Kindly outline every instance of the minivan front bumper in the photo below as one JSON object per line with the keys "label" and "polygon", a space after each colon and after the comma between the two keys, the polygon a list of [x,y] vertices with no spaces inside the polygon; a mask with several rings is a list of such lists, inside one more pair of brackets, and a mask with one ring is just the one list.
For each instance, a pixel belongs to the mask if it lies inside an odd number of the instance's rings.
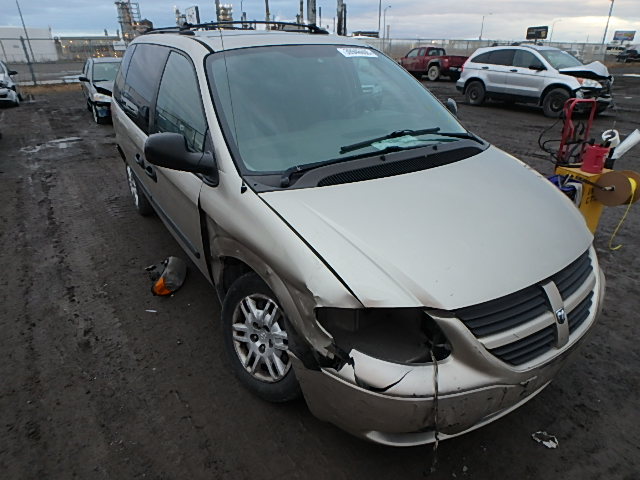
{"label": "minivan front bumper", "polygon": [[590,285],[594,300],[587,319],[571,333],[568,343],[527,364],[516,366],[507,364],[491,354],[461,322],[447,312],[429,312],[453,346],[452,354],[435,364],[430,363],[414,365],[393,363],[377,359],[355,350],[349,352],[351,361],[337,370],[332,368],[309,370],[292,354],[293,366],[311,412],[319,419],[330,422],[357,436],[377,443],[394,446],[412,446],[434,442],[436,438],[445,439],[471,431],[506,415],[531,399],[551,382],[594,324],[601,308],[605,282],[602,274],[597,268]]}

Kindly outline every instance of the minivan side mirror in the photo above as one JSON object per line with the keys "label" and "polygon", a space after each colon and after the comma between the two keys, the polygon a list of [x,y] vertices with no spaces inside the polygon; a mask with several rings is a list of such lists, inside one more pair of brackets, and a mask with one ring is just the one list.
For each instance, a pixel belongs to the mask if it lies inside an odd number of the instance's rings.
{"label": "minivan side mirror", "polygon": [[217,186],[219,181],[219,174],[213,153],[208,151],[202,152],[192,152],[188,150],[185,137],[182,134],[167,132],[151,134],[145,141],[144,150],[144,154],[147,161],[155,165],[181,171],[203,174],[207,179],[207,183],[213,186]]}
{"label": "minivan side mirror", "polygon": [[541,71],[546,70],[546,66],[545,68],[544,65],[530,65],[528,68],[532,70]]}
{"label": "minivan side mirror", "polygon": [[79,76],[78,79],[81,82],[89,82],[89,79],[85,76]]}
{"label": "minivan side mirror", "polygon": [[457,117],[458,108],[455,100],[451,98],[448,98],[445,104],[446,108],[455,116]]}
{"label": "minivan side mirror", "polygon": [[17,75],[18,73],[17,71],[13,70],[9,70],[8,73],[9,76]]}

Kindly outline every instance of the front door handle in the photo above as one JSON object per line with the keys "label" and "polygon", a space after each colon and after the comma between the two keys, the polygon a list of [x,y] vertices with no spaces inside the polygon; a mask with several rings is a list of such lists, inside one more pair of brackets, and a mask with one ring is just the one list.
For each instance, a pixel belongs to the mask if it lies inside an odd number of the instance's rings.
{"label": "front door handle", "polygon": [[488,70],[490,68],[488,66],[487,66],[480,67],[484,70]]}
{"label": "front door handle", "polygon": [[518,70],[516,69],[510,69],[510,72],[518,72]]}

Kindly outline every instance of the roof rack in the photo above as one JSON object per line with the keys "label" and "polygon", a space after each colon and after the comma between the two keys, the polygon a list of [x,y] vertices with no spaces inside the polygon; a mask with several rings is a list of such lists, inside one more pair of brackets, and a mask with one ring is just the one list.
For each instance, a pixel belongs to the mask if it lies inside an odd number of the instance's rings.
{"label": "roof rack", "polygon": [[195,35],[195,31],[202,30],[206,31],[211,30],[227,29],[234,30],[256,30],[256,25],[268,25],[273,26],[272,30],[291,32],[297,32],[306,31],[313,34],[328,34],[328,31],[314,24],[303,24],[290,22],[268,21],[261,21],[253,20],[251,21],[227,21],[211,22],[196,24],[186,24],[182,26],[156,28],[148,30],[143,34],[162,33],[176,33],[184,35]]}

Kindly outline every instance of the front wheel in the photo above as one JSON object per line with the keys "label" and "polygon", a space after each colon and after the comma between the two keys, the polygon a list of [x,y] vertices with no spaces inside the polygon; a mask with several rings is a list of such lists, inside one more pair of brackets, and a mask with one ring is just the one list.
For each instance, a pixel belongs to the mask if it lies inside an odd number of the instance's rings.
{"label": "front wheel", "polygon": [[570,98],[570,94],[564,89],[560,88],[556,88],[549,91],[544,98],[542,104],[544,115],[551,118],[559,118],[562,112],[565,102]]}
{"label": "front wheel", "polygon": [[479,81],[473,81],[466,87],[465,94],[466,100],[468,104],[477,106],[480,105],[484,102],[486,93],[483,83]]}
{"label": "front wheel", "polygon": [[96,105],[92,105],[92,110],[93,118],[96,124],[107,124],[109,121],[108,117],[100,117],[98,114]]}
{"label": "front wheel", "polygon": [[224,299],[222,308],[223,338],[226,351],[231,363],[232,371],[244,386],[263,399],[272,402],[287,402],[300,396],[300,388],[292,368],[291,358],[288,353],[288,339],[284,314],[274,294],[258,275],[250,273],[244,275],[234,282]]}
{"label": "front wheel", "polygon": [[428,68],[427,73],[427,78],[431,81],[436,81],[439,79],[440,75],[440,67],[437,65],[433,65]]}

